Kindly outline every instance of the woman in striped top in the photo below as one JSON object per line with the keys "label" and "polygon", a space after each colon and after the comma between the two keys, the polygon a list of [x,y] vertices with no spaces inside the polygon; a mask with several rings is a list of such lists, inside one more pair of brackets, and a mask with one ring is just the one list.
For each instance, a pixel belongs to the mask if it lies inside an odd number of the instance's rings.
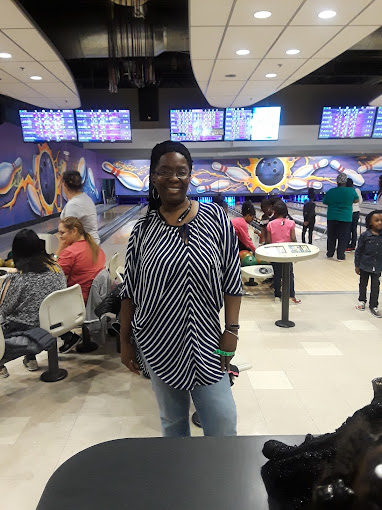
{"label": "woman in striped top", "polygon": [[[127,249],[121,312],[121,360],[133,372],[138,373],[131,338],[132,331],[147,366],[159,406],[163,436],[190,436],[189,416],[190,394],[194,402],[205,435],[236,435],[236,409],[232,395],[227,371],[231,357],[236,349],[239,328],[238,321],[242,290],[237,240],[234,230],[223,210],[215,204],[198,203],[186,197],[191,177],[192,160],[188,150],[182,143],[167,141],[155,146],[152,152],[150,168],[150,199],[148,212],[145,218],[138,221],[130,237]],[[226,327],[222,333],[218,314],[224,303]]]}

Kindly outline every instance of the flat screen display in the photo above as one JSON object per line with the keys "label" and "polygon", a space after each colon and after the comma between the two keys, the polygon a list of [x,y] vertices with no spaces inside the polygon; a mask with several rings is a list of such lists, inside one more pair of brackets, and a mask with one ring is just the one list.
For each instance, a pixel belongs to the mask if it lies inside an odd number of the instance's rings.
{"label": "flat screen display", "polygon": [[79,142],[130,142],[132,139],[130,117],[130,110],[76,110],[76,115],[78,135]]}
{"label": "flat screen display", "polygon": [[227,108],[225,120],[225,141],[246,141],[251,140],[255,141],[278,140],[280,120],[281,107],[253,107],[249,108]]}
{"label": "flat screen display", "polygon": [[73,110],[19,110],[19,114],[20,118],[24,142],[31,142],[56,141],[58,142],[65,141],[77,141],[77,133],[75,123]]}
{"label": "flat screen display", "polygon": [[191,109],[187,110],[170,110],[170,118],[171,140],[183,142],[220,141],[224,140],[224,109]]}
{"label": "flat screen display", "polygon": [[382,138],[382,107],[378,107],[376,117],[374,128],[372,135],[372,138]]}
{"label": "flat screen display", "polygon": [[322,116],[319,133],[319,139],[354,138],[370,138],[372,134],[376,112],[376,107],[370,106],[365,107],[341,107],[337,108],[327,107],[323,108]]}

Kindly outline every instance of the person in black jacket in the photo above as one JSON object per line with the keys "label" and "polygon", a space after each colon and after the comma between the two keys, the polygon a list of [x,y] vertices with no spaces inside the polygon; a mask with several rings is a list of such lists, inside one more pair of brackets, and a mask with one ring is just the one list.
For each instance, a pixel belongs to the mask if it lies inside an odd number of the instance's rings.
{"label": "person in black jacket", "polygon": [[355,307],[361,311],[365,310],[366,304],[366,293],[369,277],[371,278],[371,289],[369,305],[372,315],[381,319],[382,313],[378,310],[379,280],[382,269],[382,210],[376,210],[369,213],[365,219],[367,230],[360,235],[355,253],[355,272],[360,276],[359,291],[359,305]]}
{"label": "person in black jacket", "polygon": [[304,221],[302,233],[302,242],[304,243],[306,242],[305,237],[306,231],[308,231],[309,244],[312,244],[312,239],[315,222],[315,216],[316,218],[315,212],[316,204],[314,203],[315,195],[313,188],[308,188],[308,195],[309,201],[304,203],[303,211],[303,215]]}

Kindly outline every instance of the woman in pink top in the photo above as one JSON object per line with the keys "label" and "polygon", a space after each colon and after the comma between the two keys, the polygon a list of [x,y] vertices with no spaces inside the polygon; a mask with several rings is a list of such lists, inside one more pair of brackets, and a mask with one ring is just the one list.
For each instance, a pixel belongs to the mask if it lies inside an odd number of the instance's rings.
{"label": "woman in pink top", "polygon": [[242,206],[242,217],[237,217],[231,220],[232,225],[234,226],[235,232],[238,238],[239,250],[248,250],[254,253],[255,251],[255,247],[249,235],[248,229],[248,225],[252,222],[255,217],[255,209],[251,201],[245,201]]}
{"label": "woman in pink top", "polygon": [[[268,223],[267,227],[267,244],[273,243],[296,242],[295,226],[295,222],[287,218],[288,212],[287,206],[281,200],[273,205],[273,220]],[[272,262],[274,273],[274,288],[275,302],[281,302],[282,263]],[[293,264],[290,262],[290,298],[293,303],[298,304],[302,302],[295,297],[294,282]]]}

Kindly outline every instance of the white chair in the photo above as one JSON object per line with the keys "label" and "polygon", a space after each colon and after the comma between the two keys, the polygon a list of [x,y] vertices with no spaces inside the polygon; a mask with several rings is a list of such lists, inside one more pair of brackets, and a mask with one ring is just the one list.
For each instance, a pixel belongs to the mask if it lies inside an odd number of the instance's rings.
{"label": "white chair", "polygon": [[118,268],[116,270],[116,276],[118,283],[118,284],[123,283],[124,277],[124,267],[122,266],[118,266]]}
{"label": "white chair", "polygon": [[119,253],[117,251],[111,258],[109,261],[108,265],[108,269],[110,276],[111,283],[113,283],[117,275],[116,276],[116,271],[118,267],[119,263],[118,261],[119,257]]}
{"label": "white chair", "polygon": [[[80,285],[77,284],[66,289],[56,291],[47,296],[40,305],[39,313],[40,327],[46,330],[55,338],[56,338],[69,331],[82,325],[85,319],[85,306]],[[45,382],[54,382],[63,379],[67,376],[67,371],[58,367],[57,340],[51,349],[48,350],[48,358],[49,366],[48,370],[41,375],[40,379]]]}
{"label": "white chair", "polygon": [[58,248],[58,240],[56,236],[51,234],[38,234],[39,238],[45,241],[45,249],[48,254],[55,254]]}
{"label": "white chair", "polygon": [[4,337],[1,326],[0,328],[0,361],[3,358],[5,350],[5,341]]}

